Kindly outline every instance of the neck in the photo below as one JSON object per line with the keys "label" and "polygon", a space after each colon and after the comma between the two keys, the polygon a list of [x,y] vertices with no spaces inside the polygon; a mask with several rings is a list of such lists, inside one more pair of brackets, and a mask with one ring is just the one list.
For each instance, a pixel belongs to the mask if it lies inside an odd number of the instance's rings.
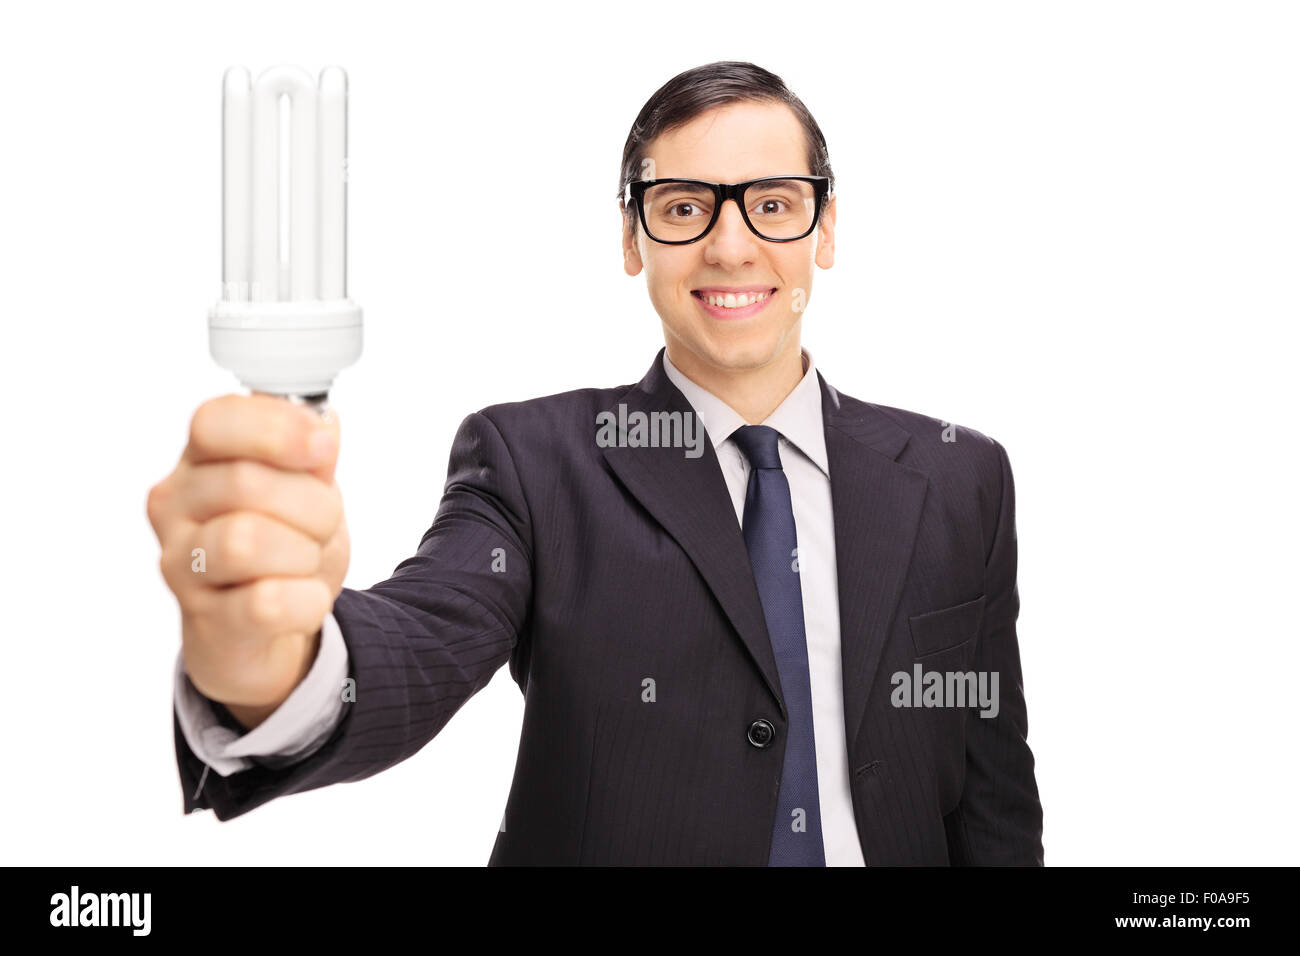
{"label": "neck", "polygon": [[767,418],[797,386],[805,374],[798,337],[794,336],[772,361],[760,367],[735,369],[721,367],[707,363],[694,353],[670,341],[666,343],[667,358],[688,378],[720,399],[742,416],[748,424],[758,424]]}

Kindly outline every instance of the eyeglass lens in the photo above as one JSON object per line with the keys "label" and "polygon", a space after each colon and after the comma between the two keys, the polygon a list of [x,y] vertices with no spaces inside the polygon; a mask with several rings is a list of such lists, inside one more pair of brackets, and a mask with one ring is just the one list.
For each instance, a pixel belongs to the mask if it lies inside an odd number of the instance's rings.
{"label": "eyeglass lens", "polygon": [[[786,179],[770,179],[748,185],[742,198],[744,209],[755,231],[764,238],[777,240],[798,238],[809,231],[814,217],[815,193],[812,182]],[[652,238],[667,241],[691,241],[703,234],[713,216],[716,196],[708,186],[689,183],[661,183],[646,188],[643,199],[646,227]]]}

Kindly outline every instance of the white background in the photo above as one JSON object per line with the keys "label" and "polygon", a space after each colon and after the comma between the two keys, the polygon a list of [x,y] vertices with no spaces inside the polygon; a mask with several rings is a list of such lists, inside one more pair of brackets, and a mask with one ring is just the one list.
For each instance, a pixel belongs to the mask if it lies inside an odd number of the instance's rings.
{"label": "white background", "polygon": [[[622,144],[643,101],[677,72],[718,59],[749,59],[783,76],[822,124],[838,183],[837,264],[816,277],[803,339],[829,381],[847,394],[976,427],[1008,448],[1018,488],[1022,657],[1048,864],[1295,864],[1297,634],[1295,330],[1300,313],[1300,14],[1288,3],[602,4],[288,4],[225,2],[210,5],[48,4],[6,10],[0,41],[0,276],[3,280],[3,465],[0,845],[6,862],[47,864],[486,863],[507,801],[523,704],[506,668],[416,757],[370,780],[283,798],[232,822],[183,813],[172,743],[171,673],[179,642],[178,611],[160,576],[145,494],[175,463],[197,404],[238,387],[207,355],[206,315],[220,282],[220,82],[227,65],[343,65],[350,77],[350,292],[365,309],[365,353],[332,393],[344,427],[339,474],[354,542],[348,587],[381,581],[415,548],[441,497],[450,441],[464,414],[492,403],[639,380],[663,339],[643,283],[622,273],[615,197]],[[535,197],[526,182],[567,177]]]}

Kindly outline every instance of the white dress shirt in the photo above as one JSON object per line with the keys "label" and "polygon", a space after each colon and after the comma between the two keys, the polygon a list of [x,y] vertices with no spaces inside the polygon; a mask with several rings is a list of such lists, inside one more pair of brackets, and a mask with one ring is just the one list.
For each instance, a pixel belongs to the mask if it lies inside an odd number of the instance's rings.
{"label": "white dress shirt", "polygon": [[[811,353],[803,349],[804,375],[800,382],[762,424],[778,430],[782,466],[790,486],[795,524],[810,676],[823,839],[827,866],[864,866],[852,805],[843,702],[837,572],[831,492],[819,385]],[[197,691],[184,671],[182,654],[177,654],[174,700],[183,735],[197,757],[223,777],[260,762],[275,765],[305,758],[324,742],[343,716],[342,685],[348,674],[348,655],[340,627],[331,612],[323,621],[320,651],[306,678],[264,722],[242,736],[220,725],[210,701]],[[667,375],[688,400],[712,440],[733,503],[738,523],[742,523],[750,463],[729,435],[747,422],[729,405],[689,379],[665,355],[662,362]]]}
{"label": "white dress shirt", "polygon": [[[843,697],[837,570],[831,492],[819,383],[811,354],[803,349],[805,373],[799,383],[761,424],[777,430],[779,454],[790,488],[795,525],[809,667],[823,841],[827,866],[865,866],[852,807]],[[670,362],[665,351],[663,362],[666,373],[693,407],[713,443],[739,522],[742,526],[750,465],[731,434],[749,422],[723,401],[689,379]]]}

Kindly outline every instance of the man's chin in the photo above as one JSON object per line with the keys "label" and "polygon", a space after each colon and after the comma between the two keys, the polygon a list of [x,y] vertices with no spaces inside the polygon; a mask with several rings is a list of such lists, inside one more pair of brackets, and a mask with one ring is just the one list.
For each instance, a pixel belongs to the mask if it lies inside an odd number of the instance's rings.
{"label": "man's chin", "polygon": [[779,354],[780,338],[769,332],[764,334],[748,334],[741,336],[710,335],[697,338],[691,350],[697,358],[718,369],[738,372],[761,368],[771,363]]}

